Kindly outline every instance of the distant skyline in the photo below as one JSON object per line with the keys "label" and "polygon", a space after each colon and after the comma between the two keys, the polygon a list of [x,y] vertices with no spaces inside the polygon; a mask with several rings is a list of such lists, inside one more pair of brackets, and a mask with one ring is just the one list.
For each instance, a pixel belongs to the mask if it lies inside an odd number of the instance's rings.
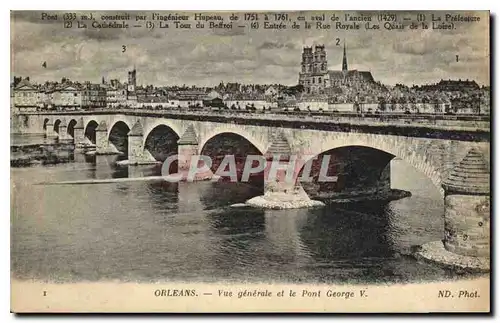
{"label": "distant skyline", "polygon": [[[376,80],[388,85],[400,83],[408,85],[434,83],[442,79],[473,79],[481,85],[490,85],[489,64],[489,18],[487,12],[460,12],[480,16],[481,22],[457,24],[457,28],[453,30],[385,31],[356,31],[282,30],[251,30],[247,29],[219,30],[182,30],[173,28],[148,30],[144,28],[132,29],[64,29],[62,19],[55,21],[41,20],[41,11],[15,11],[11,17],[11,76],[29,76],[34,82],[59,81],[64,77],[77,81],[101,82],[102,77],[127,81],[127,71],[137,66],[137,84],[164,86],[181,85],[214,86],[222,82],[236,82],[250,84],[280,83],[286,85],[297,85],[303,46],[325,45],[329,70],[341,70],[342,56],[342,46],[337,46],[337,39],[346,40],[349,69],[370,70]],[[107,15],[128,13],[132,16],[140,12],[104,12]],[[289,13],[293,20],[298,13]],[[47,62],[47,68],[42,67],[42,62]],[[93,12],[99,17],[103,12]],[[224,18],[228,17],[230,13],[223,13]],[[126,51],[122,53],[122,46],[126,46]]]}

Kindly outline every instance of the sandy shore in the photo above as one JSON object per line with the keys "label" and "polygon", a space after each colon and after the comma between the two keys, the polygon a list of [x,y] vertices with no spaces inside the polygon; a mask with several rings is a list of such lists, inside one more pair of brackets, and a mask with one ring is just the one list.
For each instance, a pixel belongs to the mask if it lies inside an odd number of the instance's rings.
{"label": "sandy shore", "polygon": [[264,195],[255,197],[245,202],[245,205],[262,208],[275,209],[294,209],[298,208],[319,207],[325,205],[322,201],[312,200],[306,196],[297,194],[273,193],[272,194]]}

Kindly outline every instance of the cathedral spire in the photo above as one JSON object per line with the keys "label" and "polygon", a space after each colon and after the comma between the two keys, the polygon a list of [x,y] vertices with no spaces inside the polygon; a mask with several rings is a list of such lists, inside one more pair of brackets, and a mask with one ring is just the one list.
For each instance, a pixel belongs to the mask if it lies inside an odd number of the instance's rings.
{"label": "cathedral spire", "polygon": [[347,72],[348,71],[347,58],[346,51],[346,47],[345,40],[344,40],[343,57],[342,66],[342,70],[343,72]]}

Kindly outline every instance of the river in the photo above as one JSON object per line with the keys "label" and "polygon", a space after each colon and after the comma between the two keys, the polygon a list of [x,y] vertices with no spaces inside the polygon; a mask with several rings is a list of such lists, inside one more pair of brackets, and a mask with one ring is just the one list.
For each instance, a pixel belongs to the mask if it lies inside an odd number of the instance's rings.
{"label": "river", "polygon": [[[169,281],[224,282],[363,283],[409,282],[445,279],[453,274],[434,265],[416,260],[409,255],[411,246],[441,239],[443,234],[443,202],[438,190],[429,179],[401,160],[391,161],[391,187],[411,191],[412,197],[386,203],[362,203],[293,210],[267,210],[229,207],[235,203],[241,203],[258,194],[258,188],[242,183],[174,183],[142,181],[96,184],[46,185],[58,181],[115,178],[160,175],[160,168],[153,166],[118,167],[114,163],[116,156],[86,156],[76,153],[72,163],[52,165],[11,168],[11,268],[13,277],[20,279],[37,279],[47,281]],[[16,143],[37,142],[43,138],[20,136],[12,140]]]}

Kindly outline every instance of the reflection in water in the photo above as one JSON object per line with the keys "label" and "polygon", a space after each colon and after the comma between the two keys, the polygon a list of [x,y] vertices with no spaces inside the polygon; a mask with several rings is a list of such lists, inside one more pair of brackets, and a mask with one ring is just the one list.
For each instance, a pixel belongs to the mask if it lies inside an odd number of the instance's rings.
{"label": "reflection in water", "polygon": [[234,275],[240,275],[251,272],[253,267],[258,265],[260,262],[259,258],[263,243],[262,234],[265,228],[264,211],[255,209],[249,210],[236,209],[229,213],[225,210],[217,210],[209,213],[208,218],[210,225],[210,242],[213,249],[213,255],[211,259],[211,263],[217,270],[217,275],[223,274],[229,278]]}
{"label": "reflection in water", "polygon": [[239,203],[243,203],[249,199],[262,194],[263,186],[259,183],[251,182],[245,183],[237,182],[233,183],[225,181],[220,181],[216,182],[208,182],[211,184],[207,187],[206,185],[201,198],[204,205],[208,208],[217,208]]}
{"label": "reflection in water", "polygon": [[96,179],[117,178],[128,178],[128,168],[124,167],[117,166],[116,163],[119,157],[118,155],[86,155],[85,158],[86,162],[91,164],[96,167],[90,170],[90,178]]}
{"label": "reflection in water", "polygon": [[[86,179],[154,176],[159,174],[161,167],[155,165],[135,167],[116,166],[117,156],[85,156],[77,154],[73,163],[52,166],[11,169],[13,184],[11,262],[13,274],[22,279],[35,278],[49,280],[109,280],[158,281],[187,280],[196,281],[317,282],[401,282],[442,278],[448,274],[430,264],[418,262],[406,255],[412,245],[440,239],[442,232],[442,198],[431,182],[402,162],[392,164],[393,187],[412,191],[412,197],[384,204],[357,204],[285,211],[229,207],[259,194],[261,187],[238,183],[213,183],[209,181],[194,183],[178,183],[138,181],[92,185],[32,185],[36,183]],[[26,197],[37,202],[26,204]]]}
{"label": "reflection in water", "polygon": [[273,261],[283,264],[292,263],[296,262],[302,264],[306,263],[309,256],[309,252],[305,246],[300,235],[300,230],[308,220],[310,210],[304,209],[290,210],[290,212],[284,212],[273,210],[266,211],[266,228],[265,232],[268,243],[268,253],[273,256]]}
{"label": "reflection in water", "polygon": [[172,183],[161,181],[155,181],[151,182],[145,182],[144,187],[147,194],[150,200],[151,207],[160,211],[167,209],[174,210],[177,208],[178,202],[178,183]]}
{"label": "reflection in water", "polygon": [[306,244],[312,255],[317,261],[322,261],[326,259],[336,259],[341,260],[377,257],[386,258],[394,255],[390,233],[391,229],[390,213],[386,212],[384,206],[374,204],[370,205],[365,205],[358,207],[351,207],[347,208],[327,206],[328,207],[311,210],[307,223],[302,229],[302,237],[304,244]]}

